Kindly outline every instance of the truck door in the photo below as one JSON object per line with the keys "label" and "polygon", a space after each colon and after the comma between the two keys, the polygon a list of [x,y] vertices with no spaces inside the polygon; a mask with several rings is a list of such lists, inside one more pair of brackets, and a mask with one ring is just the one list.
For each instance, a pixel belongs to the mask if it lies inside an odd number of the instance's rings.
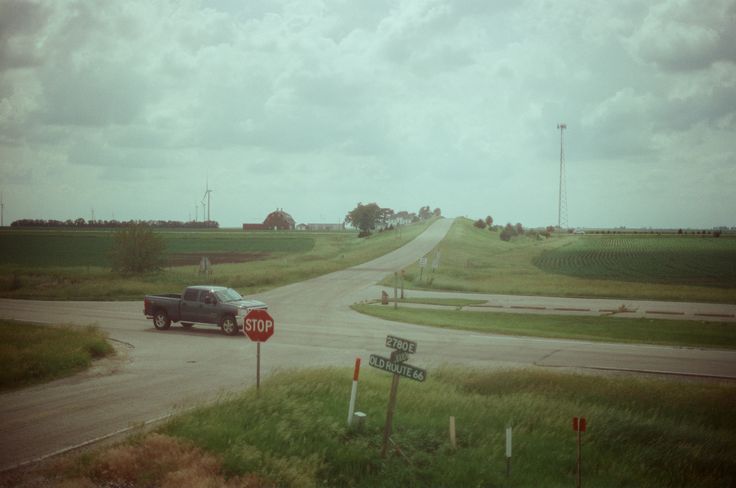
{"label": "truck door", "polygon": [[203,303],[202,314],[199,322],[208,323],[218,323],[218,302],[215,294],[209,291],[204,291],[199,295]]}
{"label": "truck door", "polygon": [[186,289],[182,297],[180,310],[181,316],[180,320],[187,322],[201,322],[204,315],[204,298],[200,299],[200,295],[207,293],[205,290],[193,289]]}

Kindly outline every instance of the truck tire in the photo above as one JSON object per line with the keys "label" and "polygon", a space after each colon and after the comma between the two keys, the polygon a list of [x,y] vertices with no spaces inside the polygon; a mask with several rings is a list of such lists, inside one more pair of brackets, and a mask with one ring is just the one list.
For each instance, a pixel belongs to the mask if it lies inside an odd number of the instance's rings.
{"label": "truck tire", "polygon": [[239,331],[236,319],[231,315],[226,315],[221,319],[220,324],[221,329],[223,333],[233,336],[238,334]]}
{"label": "truck tire", "polygon": [[159,330],[165,330],[170,327],[171,321],[167,314],[165,310],[157,310],[154,314],[153,319],[153,323],[155,328]]}

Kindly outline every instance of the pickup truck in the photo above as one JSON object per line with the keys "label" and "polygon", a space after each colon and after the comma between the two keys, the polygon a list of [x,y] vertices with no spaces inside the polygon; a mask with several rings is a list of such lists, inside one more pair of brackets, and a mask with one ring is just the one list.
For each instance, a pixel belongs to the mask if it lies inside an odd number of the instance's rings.
{"label": "pickup truck", "polygon": [[156,329],[165,330],[169,328],[172,322],[180,322],[185,328],[189,328],[195,323],[219,325],[223,333],[230,335],[235,335],[241,330],[244,317],[253,309],[268,309],[267,305],[261,301],[245,299],[234,289],[218,286],[202,285],[187,287],[182,294],[146,295],[144,299],[144,315],[152,320]]}

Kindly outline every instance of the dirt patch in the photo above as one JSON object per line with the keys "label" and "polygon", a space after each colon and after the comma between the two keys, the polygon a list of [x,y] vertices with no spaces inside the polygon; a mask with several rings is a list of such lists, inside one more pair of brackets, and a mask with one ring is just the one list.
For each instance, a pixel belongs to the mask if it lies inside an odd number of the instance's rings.
{"label": "dirt patch", "polygon": [[240,263],[267,259],[272,254],[267,252],[213,252],[209,253],[179,253],[168,255],[166,261],[168,266],[175,266],[198,265],[203,257],[208,257],[211,264]]}

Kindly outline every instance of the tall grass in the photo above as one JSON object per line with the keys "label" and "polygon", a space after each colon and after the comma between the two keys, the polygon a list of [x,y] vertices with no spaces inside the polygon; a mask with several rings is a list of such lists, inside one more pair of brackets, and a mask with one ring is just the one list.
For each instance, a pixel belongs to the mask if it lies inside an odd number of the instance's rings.
{"label": "tall grass", "polygon": [[[430,265],[439,250],[440,266],[434,272],[429,265],[420,276],[420,269],[416,263],[406,269],[406,287],[420,289],[436,289],[503,294],[617,298],[736,303],[736,287],[732,287],[736,252],[736,239],[710,239],[710,246],[690,237],[643,238],[639,243],[651,254],[663,253],[655,260],[640,258],[626,258],[625,252],[619,253],[618,258],[601,265],[580,268],[578,261],[583,262],[582,253],[596,250],[608,241],[614,242],[609,247],[624,246],[639,238],[628,236],[585,236],[562,234],[540,239],[523,236],[513,238],[510,242],[501,241],[498,233],[474,227],[469,219],[457,219],[444,240],[426,256]],[[578,263],[577,273],[558,274],[549,271],[560,270],[550,266],[556,257],[565,258],[570,267]],[[711,275],[707,282],[711,286],[704,286],[700,268],[700,261],[707,261],[708,270],[723,268],[720,272]],[[662,268],[673,255],[684,262],[677,265],[677,274]],[[634,270],[630,267],[642,262],[649,263]],[[383,284],[391,286],[390,279],[386,279]],[[677,251],[674,255],[668,249]]]}
{"label": "tall grass", "polygon": [[[357,408],[367,413],[367,424],[363,431],[349,431],[345,425],[351,370],[330,369],[279,373],[263,384],[259,396],[253,390],[176,418],[163,428],[160,434],[198,447],[218,460],[220,470],[214,475],[232,479],[258,479],[264,486],[395,487],[541,486],[566,488],[574,483],[576,439],[571,427],[572,416],[586,416],[589,425],[583,443],[584,485],[600,487],[721,487],[736,484],[736,421],[731,413],[736,407],[736,387],[732,384],[710,384],[566,374],[536,370],[479,371],[448,369],[433,370],[425,384],[401,380],[394,424],[393,446],[385,460],[379,455],[390,380],[389,374],[370,369],[361,376]],[[512,425],[514,441],[511,479],[505,479],[504,435],[506,425]],[[448,435],[448,416],[457,418],[457,450],[451,447]],[[98,461],[91,460],[85,472],[99,474]],[[116,481],[96,475],[95,482]],[[183,461],[174,470],[183,468]]]}
{"label": "tall grass", "polygon": [[106,340],[106,336],[94,326],[83,327],[63,326],[56,327],[40,326],[7,320],[0,320],[0,391],[8,390],[70,375],[89,367],[92,361],[114,353],[114,349]]}

